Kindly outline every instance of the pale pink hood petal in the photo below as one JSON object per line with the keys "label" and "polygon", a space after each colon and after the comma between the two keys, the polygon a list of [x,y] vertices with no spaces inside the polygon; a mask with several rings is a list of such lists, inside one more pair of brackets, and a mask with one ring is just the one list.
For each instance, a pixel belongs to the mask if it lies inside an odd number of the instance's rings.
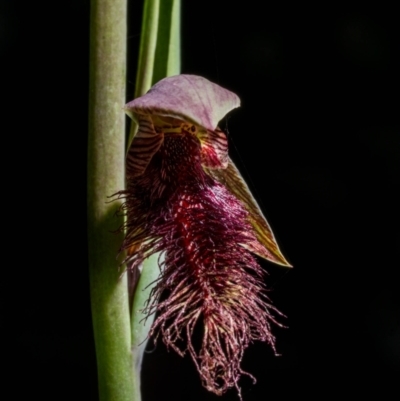
{"label": "pale pink hood petal", "polygon": [[200,76],[182,74],[165,78],[153,86],[145,95],[134,100],[125,105],[125,109],[128,115],[137,120],[137,115],[155,114],[163,116],[178,118],[192,123],[211,131],[216,129],[220,120],[231,110],[240,106],[240,101],[238,96],[232,92],[219,86]]}

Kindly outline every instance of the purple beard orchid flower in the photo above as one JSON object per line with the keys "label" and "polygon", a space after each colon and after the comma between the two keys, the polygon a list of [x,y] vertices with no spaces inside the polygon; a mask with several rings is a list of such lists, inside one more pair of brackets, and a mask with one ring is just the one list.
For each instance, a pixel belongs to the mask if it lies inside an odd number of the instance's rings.
{"label": "purple beard orchid flower", "polygon": [[[240,105],[239,97],[202,77],[191,75],[180,75],[162,79],[144,95],[127,104],[126,111],[140,126],[128,152],[126,168],[127,189],[117,194],[125,200],[123,208],[127,215],[126,234],[122,249],[127,251],[126,264],[131,271],[137,270],[145,258],[157,252],[163,253],[164,259],[160,264],[161,273],[144,311],[147,315],[158,313],[148,335],[155,337],[161,336],[165,344],[181,355],[187,351],[191,356],[207,389],[219,395],[236,386],[240,396],[239,379],[242,374],[251,375],[240,368],[244,351],[253,340],[267,341],[275,351],[275,339],[271,331],[271,324],[279,313],[265,294],[264,272],[257,261],[255,255],[284,266],[291,267],[280,251],[270,227],[240,174],[228,156],[227,136],[216,125],[227,113]],[[196,348],[191,339],[197,325],[202,326],[202,343]]]}

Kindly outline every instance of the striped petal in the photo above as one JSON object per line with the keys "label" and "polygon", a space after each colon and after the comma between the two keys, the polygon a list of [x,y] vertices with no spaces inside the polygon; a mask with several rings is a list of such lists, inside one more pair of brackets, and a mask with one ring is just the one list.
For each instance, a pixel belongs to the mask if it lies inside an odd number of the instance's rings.
{"label": "striped petal", "polygon": [[201,130],[197,135],[197,137],[200,141],[201,147],[201,151],[202,165],[207,168],[212,169],[225,169],[228,165],[228,142],[225,133],[218,129],[214,131],[207,131]]}
{"label": "striped petal", "polygon": [[156,133],[151,117],[142,114],[139,119],[139,128],[129,149],[127,156],[126,167],[128,176],[133,177],[143,174],[153,156],[159,149],[163,141],[164,137],[162,133]]}
{"label": "striped petal", "polygon": [[255,230],[257,239],[260,243],[255,242],[250,245],[246,243],[246,248],[260,256],[274,263],[288,267],[292,267],[283,255],[279,248],[271,228],[263,214],[259,206],[254,198],[236,166],[234,164],[230,158],[226,169],[205,169],[208,174],[222,184],[234,195],[242,202],[250,214],[249,218],[250,222]]}

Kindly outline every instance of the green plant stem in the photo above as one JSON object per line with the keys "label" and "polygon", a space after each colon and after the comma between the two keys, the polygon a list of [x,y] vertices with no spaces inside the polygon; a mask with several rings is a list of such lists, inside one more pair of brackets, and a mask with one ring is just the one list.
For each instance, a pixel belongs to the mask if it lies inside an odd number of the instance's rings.
{"label": "green plant stem", "polygon": [[89,263],[91,302],[98,372],[99,394],[100,401],[133,401],[134,397],[132,367],[129,307],[126,275],[116,259],[123,236],[111,233],[123,223],[122,218],[116,219],[115,212],[120,205],[120,200],[109,203],[107,197],[124,188],[125,118],[122,107],[125,102],[126,48],[126,0],[92,0],[91,5],[89,121],[88,162],[88,225]]}
{"label": "green plant stem", "polygon": [[152,83],[153,84],[166,77],[179,74],[181,69],[180,62],[181,61],[180,50],[181,46],[180,41],[180,13],[181,5],[180,0],[163,0],[160,5],[159,21],[157,37],[157,44],[156,48],[153,72]]}
{"label": "green plant stem", "polygon": [[147,258],[143,263],[142,270],[133,299],[131,323],[132,331],[132,348],[134,368],[136,372],[136,376],[140,376],[143,354],[148,341],[147,337],[152,323],[154,320],[154,316],[150,316],[146,320],[142,310],[150,295],[151,290],[154,282],[159,276],[160,272],[158,262],[159,254],[155,254]]}
{"label": "green plant stem", "polygon": [[153,81],[153,75],[155,54],[157,43],[157,39],[160,11],[160,0],[144,0],[144,9],[143,13],[141,35],[139,55],[138,68],[136,79],[135,94],[135,98],[139,97],[146,93],[151,86]]}

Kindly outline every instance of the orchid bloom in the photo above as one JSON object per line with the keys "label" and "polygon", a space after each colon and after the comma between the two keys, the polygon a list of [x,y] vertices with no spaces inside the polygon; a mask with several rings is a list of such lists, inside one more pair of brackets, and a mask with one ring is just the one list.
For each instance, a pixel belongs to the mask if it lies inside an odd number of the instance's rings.
{"label": "orchid bloom", "polygon": [[[201,77],[192,75],[178,75],[162,79],[144,95],[126,104],[126,113],[138,123],[138,131],[128,151],[126,166],[127,189],[118,193],[125,201],[123,207],[127,215],[126,234],[122,249],[127,251],[126,264],[131,271],[138,269],[145,258],[157,252],[163,253],[163,260],[159,262],[161,272],[145,309],[147,315],[158,313],[149,333],[155,338],[161,336],[165,344],[181,355],[188,351],[199,371],[204,387],[219,395],[236,386],[240,397],[239,379],[242,374],[251,375],[241,369],[240,365],[244,351],[253,340],[267,341],[275,351],[275,339],[271,331],[271,322],[277,323],[274,316],[279,313],[265,294],[264,272],[257,261],[255,255],[284,266],[290,266],[280,251],[270,227],[240,174],[228,155],[228,145],[225,133],[218,128],[218,122],[232,109],[239,107],[240,102],[237,95]],[[197,348],[192,342],[193,331],[198,324],[202,329],[202,344]]]}

